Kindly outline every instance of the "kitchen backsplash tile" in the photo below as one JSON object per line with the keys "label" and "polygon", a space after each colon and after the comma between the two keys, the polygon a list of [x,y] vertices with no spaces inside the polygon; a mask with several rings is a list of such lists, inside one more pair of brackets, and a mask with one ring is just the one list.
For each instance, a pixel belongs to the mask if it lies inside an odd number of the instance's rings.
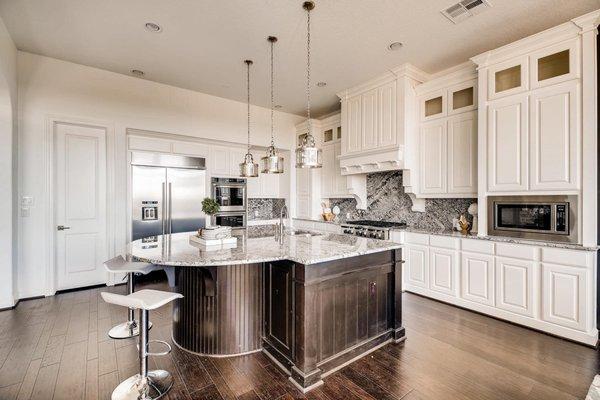
{"label": "kitchen backsplash tile", "polygon": [[285,199],[259,198],[252,198],[248,200],[248,220],[266,220],[279,218],[280,214],[282,208],[285,203]]}
{"label": "kitchen backsplash tile", "polygon": [[367,175],[367,199],[368,205],[367,210],[357,210],[355,199],[331,199],[331,207],[337,205],[341,211],[339,216],[341,223],[346,220],[346,214],[350,213],[349,220],[363,219],[392,221],[397,222],[406,222],[408,226],[420,229],[443,229],[448,230],[452,229],[452,218],[458,218],[460,214],[464,214],[469,218],[467,210],[471,203],[478,202],[473,198],[459,199],[455,198],[449,199],[425,199],[425,213],[411,211],[412,202],[402,186],[402,171],[389,171]]}

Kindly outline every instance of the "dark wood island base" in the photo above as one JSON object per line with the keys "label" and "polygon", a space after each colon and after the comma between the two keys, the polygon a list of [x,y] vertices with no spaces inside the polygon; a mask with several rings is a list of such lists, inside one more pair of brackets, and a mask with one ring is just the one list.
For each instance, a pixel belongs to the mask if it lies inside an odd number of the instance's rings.
{"label": "dark wood island base", "polygon": [[262,349],[276,364],[290,375],[290,380],[301,390],[305,392],[322,384],[325,376],[388,343],[402,343],[406,336],[402,325],[401,266],[401,249],[394,249],[347,258],[307,265],[285,260],[262,263],[208,267],[176,267],[176,290],[186,297],[176,301],[173,311],[173,339],[182,349],[210,356],[232,356]]}

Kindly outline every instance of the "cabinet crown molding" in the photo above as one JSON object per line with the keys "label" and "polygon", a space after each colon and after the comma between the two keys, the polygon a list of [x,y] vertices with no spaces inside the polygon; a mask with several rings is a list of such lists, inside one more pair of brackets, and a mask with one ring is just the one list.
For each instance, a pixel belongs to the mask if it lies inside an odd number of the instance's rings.
{"label": "cabinet crown molding", "polygon": [[596,29],[600,23],[600,9],[570,20],[579,27],[582,29],[582,33],[587,31]]}
{"label": "cabinet crown molding", "polygon": [[600,10],[593,12],[540,32],[495,49],[487,51],[478,55],[471,57],[471,61],[478,65],[478,70],[519,56],[523,56],[544,48],[556,43],[572,39],[576,40],[582,32],[583,29],[581,25],[587,26],[594,23],[590,21],[598,22],[598,15],[600,15]]}
{"label": "cabinet crown molding", "polygon": [[466,62],[431,75],[429,80],[421,84],[416,86],[415,91],[420,95],[432,91],[444,88],[464,82],[477,79],[478,76],[476,66],[471,60]]}

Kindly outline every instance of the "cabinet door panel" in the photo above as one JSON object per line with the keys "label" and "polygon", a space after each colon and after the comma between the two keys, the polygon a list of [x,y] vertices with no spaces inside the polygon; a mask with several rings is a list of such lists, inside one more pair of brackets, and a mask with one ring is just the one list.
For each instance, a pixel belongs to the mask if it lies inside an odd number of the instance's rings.
{"label": "cabinet door panel", "polygon": [[449,119],[448,124],[448,193],[477,193],[477,112],[471,112],[459,115]]}
{"label": "cabinet door panel", "polygon": [[[243,162],[245,155],[248,151],[245,149],[231,149],[229,156],[229,168],[228,175],[236,177],[240,175],[240,171],[239,164]],[[255,159],[255,163],[259,160]],[[257,179],[255,178],[248,178],[251,179]]]}
{"label": "cabinet door panel", "polygon": [[531,75],[531,85],[532,89],[540,87],[554,85],[558,83],[577,78],[580,70],[579,65],[580,55],[576,40],[571,40],[546,48],[530,55]]}
{"label": "cabinet door panel", "polygon": [[293,345],[293,307],[294,301],[293,272],[294,266],[292,262],[283,261],[279,262],[268,263],[266,267],[265,292],[265,302],[266,308],[265,312],[266,338],[276,348],[289,357],[291,357]]}
{"label": "cabinet door panel", "polygon": [[446,123],[445,119],[432,122],[421,125],[420,138],[420,162],[421,192],[429,194],[447,193],[447,146]]}
{"label": "cabinet door panel", "polygon": [[361,95],[362,109],[362,150],[373,149],[377,147],[377,137],[378,133],[377,126],[378,119],[377,110],[377,104],[378,90],[374,89]]}
{"label": "cabinet door panel", "polygon": [[[210,150],[210,162],[211,168],[210,172],[212,176],[216,176],[216,177],[229,175],[230,167],[230,154],[229,149],[224,147],[212,146]],[[237,162],[241,162],[241,160]]]}
{"label": "cabinet door panel", "polygon": [[581,268],[546,263],[542,263],[542,316],[544,320],[550,322],[563,326],[579,330],[586,330],[587,326],[587,317],[586,294],[588,283],[588,270]]}
{"label": "cabinet door panel", "polygon": [[430,288],[435,291],[454,296],[456,296],[456,289],[457,259],[455,251],[435,248],[430,248],[429,254],[430,258]]}
{"label": "cabinet door panel", "polygon": [[520,260],[508,258],[496,257],[496,303],[497,307],[508,311],[527,316],[534,316],[533,299],[533,273],[534,263],[531,261]]}
{"label": "cabinet door panel", "polygon": [[382,86],[378,90],[378,122],[377,126],[378,130],[377,146],[382,147],[394,145],[396,144],[396,83],[395,81]]}
{"label": "cabinet door panel", "polygon": [[429,254],[427,246],[407,246],[406,249],[407,254],[406,257],[407,270],[406,279],[407,284],[425,288],[429,288]]}
{"label": "cabinet door panel", "polygon": [[341,170],[340,163],[337,157],[341,155],[341,145],[338,143],[334,145],[334,172],[335,194],[342,196],[348,195],[347,184],[347,178],[341,174]]}
{"label": "cabinet door panel", "polygon": [[361,102],[361,96],[357,96],[347,100],[346,105],[347,110],[346,111],[347,126],[345,128],[346,136],[344,141],[346,144],[345,152],[348,153],[356,152],[361,150],[362,134],[362,120],[361,115],[362,111]]}
{"label": "cabinet door panel", "polygon": [[529,89],[529,76],[528,72],[529,66],[527,55],[519,58],[509,60],[495,65],[489,68],[488,73],[488,94],[489,99],[496,99],[501,97],[513,95],[524,92]]}
{"label": "cabinet door panel", "polygon": [[530,150],[531,168],[531,188],[543,190],[562,189],[574,189],[577,185],[577,151],[579,133],[577,123],[578,82],[573,81],[568,82],[535,91],[531,97],[531,146]]}
{"label": "cabinet door panel", "polygon": [[335,162],[335,150],[333,145],[328,145],[322,147],[322,154],[323,164],[321,170],[321,196],[324,198],[328,198],[334,195],[335,173],[336,173]]}
{"label": "cabinet door panel", "polygon": [[528,127],[527,122],[528,116],[527,95],[520,95],[492,102],[488,105],[488,179],[489,191],[516,191],[527,190],[527,157]]}
{"label": "cabinet door panel", "polygon": [[461,297],[468,300],[487,305],[494,306],[494,261],[493,256],[479,254],[467,253],[463,252],[461,260],[461,270],[462,284]]}

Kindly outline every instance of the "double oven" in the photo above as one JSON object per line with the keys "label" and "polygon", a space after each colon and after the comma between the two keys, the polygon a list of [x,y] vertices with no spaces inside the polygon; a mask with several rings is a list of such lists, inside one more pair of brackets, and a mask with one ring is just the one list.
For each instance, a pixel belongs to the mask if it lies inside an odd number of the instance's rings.
{"label": "double oven", "polygon": [[213,177],[211,180],[211,192],[212,198],[220,205],[220,211],[212,217],[212,225],[229,226],[235,229],[242,229],[246,228],[247,209],[247,193],[246,180],[241,178],[221,178]]}
{"label": "double oven", "polygon": [[577,243],[577,196],[497,196],[488,198],[488,235],[508,236],[543,241]]}

